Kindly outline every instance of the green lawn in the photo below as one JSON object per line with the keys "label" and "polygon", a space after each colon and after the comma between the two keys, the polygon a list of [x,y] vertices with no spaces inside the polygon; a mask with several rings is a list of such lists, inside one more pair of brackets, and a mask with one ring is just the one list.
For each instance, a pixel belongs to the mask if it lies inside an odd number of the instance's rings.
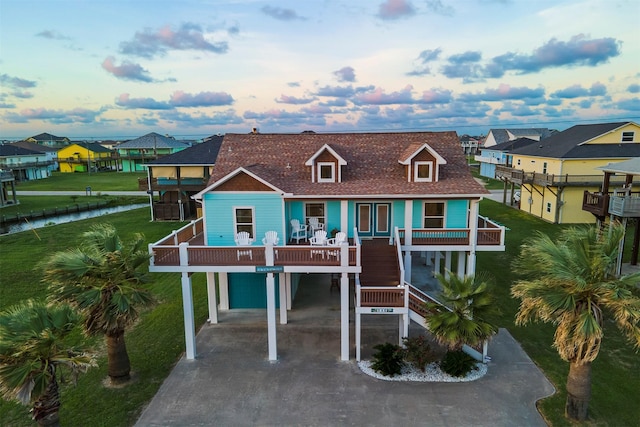
{"label": "green lawn", "polygon": [[91,187],[93,193],[99,192],[120,191],[138,191],[138,178],[147,177],[146,173],[100,172],[90,173],[67,173],[53,172],[52,176],[48,178],[17,183],[16,188],[19,191],[85,191],[87,186]]}
{"label": "green lawn", "polygon": [[[62,398],[61,421],[64,426],[132,426],[145,405],[153,396],[184,350],[180,280],[178,274],[163,274],[153,273],[151,287],[158,301],[156,307],[144,313],[137,325],[126,337],[135,379],[133,385],[120,389],[105,388],[102,383],[106,376],[105,356],[99,359],[100,366],[81,377],[76,387],[64,386]],[[536,229],[554,235],[563,227],[544,222],[519,211],[489,200],[481,202],[481,213],[509,227],[506,238],[507,251],[503,253],[480,252],[478,256],[478,271],[485,271],[495,278],[498,304],[503,312],[496,319],[500,326],[507,328],[554,384],[559,392],[539,404],[544,415],[552,426],[575,426],[564,419],[565,382],[568,368],[551,346],[554,329],[548,325],[514,326],[514,316],[518,303],[509,296],[509,287],[516,277],[510,266],[521,243],[526,241]],[[593,394],[590,407],[591,421],[583,426],[608,426],[612,427],[637,425],[640,402],[638,387],[640,383],[640,359],[608,321],[601,354],[593,366]],[[52,252],[78,246],[78,235],[94,223],[103,222],[105,217],[39,229],[38,234],[27,232],[0,237],[0,308],[27,298],[44,298],[46,287],[39,280],[38,262]],[[134,232],[143,231],[150,243],[180,227],[175,223],[149,223],[147,208],[124,213],[107,217],[125,239]],[[25,407],[0,400],[0,418],[2,425],[23,426],[32,425]],[[203,324],[206,318],[206,288],[203,274],[195,274],[193,288],[197,325]],[[97,348],[101,348],[102,340],[93,341]]]}

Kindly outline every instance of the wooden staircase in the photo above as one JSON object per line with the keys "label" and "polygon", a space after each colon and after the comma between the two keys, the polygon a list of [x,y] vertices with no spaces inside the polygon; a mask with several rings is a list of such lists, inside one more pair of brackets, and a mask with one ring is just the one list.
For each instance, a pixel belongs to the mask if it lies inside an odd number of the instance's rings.
{"label": "wooden staircase", "polygon": [[367,240],[362,242],[361,253],[361,257],[362,273],[360,273],[360,280],[361,286],[369,287],[382,286],[396,286],[400,285],[400,273],[398,265],[397,251],[395,246],[389,245],[387,238],[380,240]]}

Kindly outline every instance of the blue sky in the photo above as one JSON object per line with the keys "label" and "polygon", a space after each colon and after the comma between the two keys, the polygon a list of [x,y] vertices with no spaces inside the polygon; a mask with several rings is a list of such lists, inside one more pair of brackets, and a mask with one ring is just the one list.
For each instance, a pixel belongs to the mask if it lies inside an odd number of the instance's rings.
{"label": "blue sky", "polygon": [[355,0],[291,1],[39,0],[1,0],[0,5],[0,138],[23,138],[43,132],[74,138],[133,138],[153,131],[185,138],[229,132],[246,132],[255,127],[262,132],[290,132],[455,130],[459,133],[482,134],[495,127],[547,127],[562,130],[575,124],[640,119],[640,3],[636,0]]}

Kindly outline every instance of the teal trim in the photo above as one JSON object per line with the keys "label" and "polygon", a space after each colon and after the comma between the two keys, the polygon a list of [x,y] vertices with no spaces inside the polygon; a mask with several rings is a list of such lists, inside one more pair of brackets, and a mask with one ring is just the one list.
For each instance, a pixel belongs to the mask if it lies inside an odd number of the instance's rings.
{"label": "teal trim", "polygon": [[327,220],[326,229],[329,234],[334,228],[340,231],[345,231],[340,229],[340,218],[341,214],[340,210],[341,206],[341,201],[327,201],[326,205],[327,213]]}
{"label": "teal trim", "polygon": [[404,220],[405,212],[405,203],[402,199],[402,201],[393,201],[392,206],[392,221],[391,232],[394,232],[395,227],[405,228]]}
{"label": "teal trim", "polygon": [[353,231],[355,227],[355,202],[353,201],[349,201],[348,204],[348,212],[347,216],[348,220],[348,227],[347,234],[349,238],[353,238],[354,237],[354,233]]}
{"label": "teal trim", "polygon": [[424,200],[413,200],[412,213],[412,228],[417,228],[419,229],[424,227],[423,221],[424,219]]}

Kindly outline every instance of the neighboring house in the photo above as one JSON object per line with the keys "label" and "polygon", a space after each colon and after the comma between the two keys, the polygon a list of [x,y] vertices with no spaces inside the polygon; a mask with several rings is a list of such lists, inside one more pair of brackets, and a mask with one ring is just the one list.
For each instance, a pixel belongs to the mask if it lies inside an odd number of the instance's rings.
{"label": "neighboring house", "polygon": [[52,161],[48,159],[47,154],[41,151],[34,151],[12,144],[2,144],[0,147],[0,169],[12,172],[16,181],[25,181],[50,177],[50,168]]}
{"label": "neighboring house", "polygon": [[58,171],[59,167],[57,160],[57,148],[26,141],[13,142],[12,145],[20,147],[34,151],[39,152],[45,153],[47,161],[51,162],[48,166],[49,172]]}
{"label": "neighboring house", "polygon": [[76,142],[68,146],[58,150],[58,160],[60,171],[64,173],[79,172],[92,172],[106,170],[116,170],[117,166],[117,161],[112,151],[104,147],[98,143],[80,142]]}
{"label": "neighboring house", "polygon": [[[596,192],[585,191],[582,209],[593,214],[600,224],[607,219],[620,221],[625,227],[625,233],[635,221],[630,261],[631,266],[637,266],[640,248],[640,156],[624,161],[610,164],[597,168],[605,172],[601,190]],[[618,274],[621,273],[622,256],[618,260]],[[616,180],[616,177],[623,177],[625,181]]]}
{"label": "neighboring house", "polygon": [[475,154],[477,152],[482,138],[473,137],[466,134],[459,137],[460,143],[465,155]]}
{"label": "neighboring house", "polygon": [[120,158],[122,172],[140,172],[145,170],[145,164],[164,156],[178,152],[188,147],[188,145],[177,141],[173,138],[153,132],[141,137],[121,143],[116,147]]}
{"label": "neighboring house", "polygon": [[223,136],[212,136],[203,142],[173,154],[168,155],[146,164],[148,174],[147,178],[139,178],[139,189],[147,191],[150,196],[151,220],[183,220],[195,218],[198,210],[193,196],[205,188],[209,180],[221,145],[223,140]]}
{"label": "neighboring house", "polygon": [[518,139],[511,140],[494,145],[488,148],[483,148],[480,153],[475,156],[475,161],[479,163],[479,172],[482,177],[495,178],[495,173],[496,165],[511,166],[511,156],[508,154],[513,150],[536,142],[538,141],[527,138],[516,138]]}
{"label": "neighboring house", "polygon": [[35,143],[41,145],[53,147],[59,147],[71,144],[70,143],[70,139],[66,137],[60,137],[47,133],[42,133],[25,139],[25,141]]}
{"label": "neighboring house", "polygon": [[[217,323],[218,309],[267,308],[269,360],[277,360],[276,331],[276,308],[280,306],[280,323],[286,324],[302,275],[323,274],[327,279],[327,292],[331,281],[340,286],[341,316],[341,360],[348,360],[351,346],[349,335],[350,304],[355,300],[356,340],[356,359],[360,357],[361,316],[374,314],[399,315],[401,336],[407,336],[409,319],[424,323],[423,303],[431,297],[419,289],[424,283],[412,283],[412,258],[432,265],[435,272],[462,276],[475,274],[476,256],[479,251],[504,251],[504,228],[479,215],[479,201],[489,193],[472,177],[455,132],[422,132],[418,133],[270,134],[225,134],[209,186],[194,197],[202,206],[203,217],[150,246],[150,272],[181,272],[187,359],[195,358],[195,336],[191,287],[192,272],[207,273],[210,322]],[[346,237],[343,244],[316,236],[310,229],[314,224],[338,239]],[[266,243],[276,232],[280,240],[274,246]],[[298,229],[296,221],[309,229]]]}
{"label": "neighboring house", "polygon": [[544,128],[523,128],[519,129],[513,128],[507,129],[491,129],[484,141],[483,148],[488,148],[502,143],[520,138],[526,138],[538,141],[547,138],[555,133],[557,131]]}
{"label": "neighboring house", "polygon": [[538,142],[511,151],[512,167],[496,166],[496,177],[512,184],[521,186],[521,196],[520,209],[553,223],[588,223],[593,221],[591,214],[582,210],[584,191],[594,192],[599,191],[603,181],[603,173],[600,167],[612,162],[620,161],[640,156],[640,126],[632,122],[617,122],[574,126]]}
{"label": "neighboring house", "polygon": [[11,171],[3,170],[0,166],[0,207],[8,205],[14,205],[19,203],[16,196],[15,181],[14,175]]}

